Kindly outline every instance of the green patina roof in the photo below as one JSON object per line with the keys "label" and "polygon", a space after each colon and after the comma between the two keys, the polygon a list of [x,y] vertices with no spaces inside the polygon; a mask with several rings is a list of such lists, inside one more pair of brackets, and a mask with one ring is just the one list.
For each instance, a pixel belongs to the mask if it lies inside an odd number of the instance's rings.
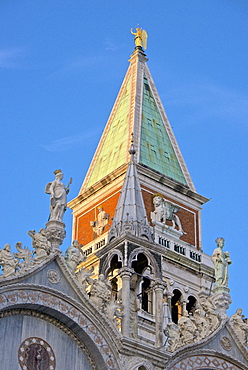
{"label": "green patina roof", "polygon": [[160,172],[173,179],[184,184],[187,184],[179,163],[176,156],[171,142],[168,135],[154,98],[149,86],[147,79],[144,77],[143,101],[142,112],[141,132],[140,149],[140,163]]}
{"label": "green patina roof", "polygon": [[125,90],[121,97],[116,111],[107,134],[101,148],[95,164],[94,163],[94,168],[88,181],[87,187],[89,187],[107,175],[126,162],[127,151],[128,131],[128,117],[130,105],[130,77],[127,82]]}

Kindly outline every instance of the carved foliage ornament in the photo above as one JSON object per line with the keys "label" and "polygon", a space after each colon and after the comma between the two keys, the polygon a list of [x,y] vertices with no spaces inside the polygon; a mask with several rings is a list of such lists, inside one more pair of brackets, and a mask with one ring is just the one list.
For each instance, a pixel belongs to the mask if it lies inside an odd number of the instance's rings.
{"label": "carved foliage ornament", "polygon": [[37,370],[35,369],[44,370],[55,370],[56,364],[55,356],[52,349],[48,343],[42,339],[36,337],[32,337],[24,340],[19,347],[18,356],[19,363],[22,370]]}

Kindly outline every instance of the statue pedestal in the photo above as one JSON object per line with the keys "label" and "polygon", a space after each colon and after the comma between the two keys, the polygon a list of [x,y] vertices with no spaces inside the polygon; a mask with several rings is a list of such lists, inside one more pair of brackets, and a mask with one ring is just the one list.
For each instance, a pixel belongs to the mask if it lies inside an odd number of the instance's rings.
{"label": "statue pedestal", "polygon": [[46,223],[46,227],[47,239],[51,242],[52,248],[52,249],[54,252],[58,250],[59,250],[59,245],[61,245],[62,244],[65,237],[66,237],[65,224],[62,222],[55,220],[50,220]]}
{"label": "statue pedestal", "polygon": [[229,306],[232,302],[230,294],[229,295],[230,289],[226,287],[215,287],[213,290],[213,294],[212,298],[215,305],[216,309],[219,314],[219,315],[222,320],[227,318],[226,310],[230,307]]}

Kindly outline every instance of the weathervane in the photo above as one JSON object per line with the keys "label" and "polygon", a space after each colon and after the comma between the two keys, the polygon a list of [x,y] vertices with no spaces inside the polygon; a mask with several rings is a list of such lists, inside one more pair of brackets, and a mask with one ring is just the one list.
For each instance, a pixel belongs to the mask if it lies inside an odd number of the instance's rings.
{"label": "weathervane", "polygon": [[135,36],[134,40],[135,44],[136,47],[140,47],[144,49],[148,48],[147,47],[147,40],[148,36],[147,32],[143,29],[137,26],[136,31],[137,32],[133,32],[131,27],[130,32]]}

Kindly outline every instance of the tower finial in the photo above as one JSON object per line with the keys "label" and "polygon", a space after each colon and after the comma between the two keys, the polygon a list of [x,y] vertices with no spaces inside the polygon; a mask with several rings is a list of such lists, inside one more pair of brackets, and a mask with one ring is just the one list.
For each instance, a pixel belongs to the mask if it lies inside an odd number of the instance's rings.
{"label": "tower finial", "polygon": [[147,47],[147,40],[148,36],[147,32],[143,29],[137,26],[136,28],[136,32],[133,32],[131,27],[130,32],[135,36],[134,38],[135,46],[141,48],[143,48],[145,50]]}
{"label": "tower finial", "polygon": [[129,151],[129,152],[131,155],[132,162],[134,158],[134,154],[136,153],[136,151],[134,147],[134,139],[133,137],[134,135],[132,131],[131,136],[131,145]]}

